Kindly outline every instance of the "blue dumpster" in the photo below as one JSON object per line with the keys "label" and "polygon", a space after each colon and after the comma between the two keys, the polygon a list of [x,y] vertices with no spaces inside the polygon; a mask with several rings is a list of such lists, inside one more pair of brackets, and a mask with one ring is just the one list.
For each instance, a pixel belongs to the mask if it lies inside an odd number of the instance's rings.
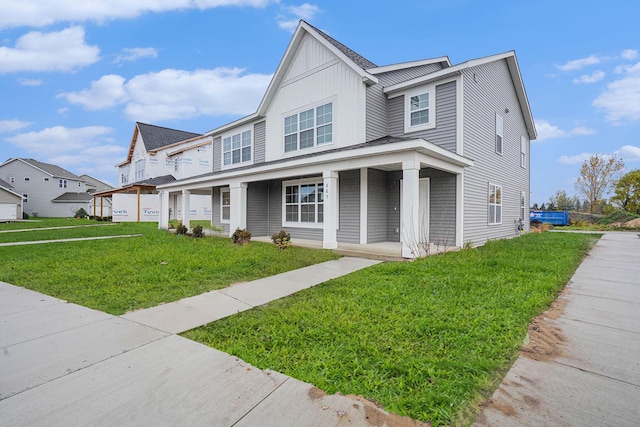
{"label": "blue dumpster", "polygon": [[530,210],[530,222],[539,221],[537,222],[548,223],[554,225],[558,225],[562,226],[569,225],[569,211],[542,211]]}

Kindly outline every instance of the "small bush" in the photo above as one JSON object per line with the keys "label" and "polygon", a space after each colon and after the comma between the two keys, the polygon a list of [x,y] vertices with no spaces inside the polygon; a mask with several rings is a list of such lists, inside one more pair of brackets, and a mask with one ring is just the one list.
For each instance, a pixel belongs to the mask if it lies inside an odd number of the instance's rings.
{"label": "small bush", "polygon": [[25,212],[24,211],[22,216],[23,218],[24,219],[26,220],[29,219],[29,215]]}
{"label": "small bush", "polygon": [[198,226],[193,227],[193,237],[198,238],[202,238],[204,237],[204,233],[203,228],[201,225],[196,225]]}
{"label": "small bush", "polygon": [[176,229],[177,234],[180,235],[186,235],[188,230],[186,226],[182,224],[179,224]]}
{"label": "small bush", "polygon": [[89,216],[88,215],[86,211],[82,208],[81,208],[77,210],[74,215],[74,218],[79,219],[85,218]]}
{"label": "small bush", "polygon": [[251,238],[251,234],[248,230],[244,229],[237,228],[232,235],[233,243],[240,245],[244,245],[245,243],[249,243]]}
{"label": "small bush", "polygon": [[291,241],[291,238],[290,233],[286,233],[284,229],[279,231],[281,232],[272,234],[271,238],[275,245],[276,244],[281,249],[286,249],[289,245]]}

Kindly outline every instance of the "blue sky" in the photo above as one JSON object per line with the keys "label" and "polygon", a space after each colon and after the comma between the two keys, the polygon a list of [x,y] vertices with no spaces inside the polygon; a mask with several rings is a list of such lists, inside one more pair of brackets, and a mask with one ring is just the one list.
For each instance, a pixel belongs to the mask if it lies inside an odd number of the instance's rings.
{"label": "blue sky", "polygon": [[87,3],[76,0],[1,0],[0,5],[0,162],[12,157],[26,157],[57,164],[77,174],[87,173],[112,184],[117,184],[116,164],[125,160],[136,121],[194,132],[205,132],[255,111],[301,17],[380,66],[447,55],[453,64],[515,49],[539,135],[531,149],[531,186],[532,202],[545,202],[560,188],[572,196],[581,163],[592,153],[616,154],[630,170],[640,168],[640,32],[638,28],[640,2],[613,0],[605,3],[592,1],[496,1],[442,0],[378,2],[356,0],[301,2],[258,0],[95,0]]}

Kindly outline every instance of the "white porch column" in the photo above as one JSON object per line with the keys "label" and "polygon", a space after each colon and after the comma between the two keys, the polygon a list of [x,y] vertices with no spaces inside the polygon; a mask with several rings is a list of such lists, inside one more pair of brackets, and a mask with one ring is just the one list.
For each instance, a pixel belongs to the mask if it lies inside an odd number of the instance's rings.
{"label": "white porch column", "polygon": [[246,182],[230,183],[230,213],[229,236],[233,234],[237,228],[246,229],[247,225],[247,188],[248,186]]}
{"label": "white porch column", "polygon": [[360,173],[360,244],[368,244],[368,168],[361,168]]}
{"label": "white porch column", "polygon": [[159,217],[158,228],[160,229],[167,230],[169,222],[169,192],[166,190],[160,190],[159,193],[160,200]]}
{"label": "white porch column", "polygon": [[190,226],[190,190],[182,190],[182,224],[188,228],[189,230]]}
{"label": "white porch column", "polygon": [[462,248],[464,244],[464,213],[463,209],[464,203],[464,171],[456,175],[456,240],[455,245],[460,248]]}
{"label": "white porch column", "polygon": [[324,193],[323,210],[323,248],[328,249],[335,249],[338,247],[337,240],[337,235],[338,213],[337,207],[338,201],[338,171],[325,171],[323,174],[323,189]]}
{"label": "white porch column", "polygon": [[419,179],[420,163],[416,161],[403,162],[403,177],[402,194],[401,217],[401,228],[402,256],[405,258],[414,258],[419,257],[420,253],[415,253],[418,249],[420,239],[419,230],[420,232],[419,203]]}

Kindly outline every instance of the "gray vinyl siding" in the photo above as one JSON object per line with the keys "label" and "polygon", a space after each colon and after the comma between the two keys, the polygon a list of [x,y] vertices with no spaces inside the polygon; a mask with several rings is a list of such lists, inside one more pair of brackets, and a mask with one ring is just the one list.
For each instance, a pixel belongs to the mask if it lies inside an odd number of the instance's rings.
{"label": "gray vinyl siding", "polygon": [[263,163],[265,162],[266,131],[266,123],[267,122],[263,121],[254,125],[254,164]]}
{"label": "gray vinyl siding", "polygon": [[360,243],[360,170],[340,171],[339,176],[339,229],[337,233],[337,240],[340,242],[355,243]]}
{"label": "gray vinyl siding", "polygon": [[387,201],[387,241],[396,242],[401,241],[400,230],[401,217],[400,194],[400,182],[403,173],[401,170],[387,173],[387,192],[388,196]]}
{"label": "gray vinyl siding", "polygon": [[368,243],[382,242],[387,241],[387,173],[376,169],[368,169],[368,173],[367,196],[368,200],[367,223],[368,223],[367,238]]}
{"label": "gray vinyl siding", "polygon": [[[274,180],[268,182],[268,204],[267,208],[268,216],[268,235],[276,233],[283,228],[282,223],[282,180]],[[316,240],[322,241],[323,237],[323,232],[322,228],[319,229],[311,228],[286,227],[285,229],[291,236],[293,242],[295,245],[295,239]]]}
{"label": "gray vinyl siding", "polygon": [[254,236],[261,236],[270,235],[273,233],[269,233],[269,215],[265,215],[265,212],[268,212],[269,201],[269,189],[268,182],[264,181],[259,182],[253,182],[248,184],[247,193],[247,228]]}
{"label": "gray vinyl siding", "polygon": [[[520,167],[520,136],[527,136],[526,127],[505,59],[481,65],[464,71],[464,155],[474,160],[474,166],[464,172],[464,240],[481,245],[489,239],[512,237],[516,235],[516,221],[520,215],[520,192],[525,191],[527,207],[529,202],[529,167],[524,168]],[[502,225],[488,225],[488,183],[502,186]],[[495,113],[502,115],[504,123],[503,156],[495,153]],[[530,154],[527,146],[527,160]]]}
{"label": "gray vinyl siding", "polygon": [[229,229],[229,223],[223,224],[221,222],[221,187],[214,187],[212,190],[212,204],[211,202],[212,210],[212,225],[219,227],[223,230],[221,233],[222,237],[228,235]]}
{"label": "gray vinyl siding", "polygon": [[212,147],[213,155],[213,172],[218,172],[221,170],[222,162],[222,154],[221,135],[213,139]]}
{"label": "gray vinyl siding", "polygon": [[449,246],[455,246],[455,241],[457,224],[456,223],[456,175],[430,168],[420,170],[420,178],[430,177],[429,223],[429,240],[433,243],[444,243]]}
{"label": "gray vinyl siding", "polygon": [[388,104],[389,118],[389,131],[390,135],[399,136],[407,136],[423,138],[441,147],[453,152],[456,152],[456,126],[457,122],[456,105],[456,81],[452,81],[441,85],[436,86],[436,128],[404,134],[404,96],[402,96],[390,99]]}
{"label": "gray vinyl siding", "polygon": [[366,87],[366,140],[371,141],[389,135],[387,116],[387,97],[383,92],[383,88],[400,82],[405,81],[437,71],[442,68],[440,64],[429,64],[381,74],[378,75],[379,83]]}

